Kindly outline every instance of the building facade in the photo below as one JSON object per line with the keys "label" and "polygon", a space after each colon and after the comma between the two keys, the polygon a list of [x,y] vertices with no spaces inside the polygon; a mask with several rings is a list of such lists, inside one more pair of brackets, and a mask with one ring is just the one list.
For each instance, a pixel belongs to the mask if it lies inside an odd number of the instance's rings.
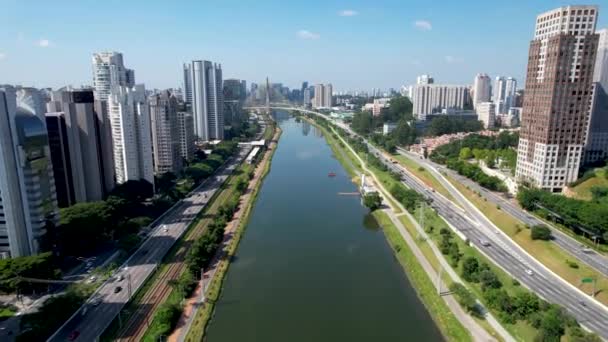
{"label": "building facade", "polygon": [[93,54],[92,60],[93,68],[93,86],[95,90],[95,98],[98,100],[107,100],[114,86],[118,86],[133,87],[135,84],[135,78],[134,71],[125,67],[122,54],[117,52],[101,52]]}
{"label": "building facade", "polygon": [[478,120],[483,121],[484,128],[489,129],[495,127],[496,115],[495,104],[492,102],[482,102],[477,104],[476,111],[478,115]]}
{"label": "building facade", "polygon": [[179,124],[177,115],[178,109],[178,103],[176,97],[172,95],[169,91],[163,91],[159,94],[156,94],[149,97],[150,114],[152,133],[152,141],[154,161],[154,171],[158,175],[168,172],[176,174],[180,172],[183,166],[183,160],[181,156]]}
{"label": "building facade", "polygon": [[594,88],[594,97],[589,129],[585,149],[585,163],[589,164],[599,162],[608,158],[608,29],[597,30],[599,38],[597,53],[593,76]]}
{"label": "building facade", "polygon": [[209,61],[194,61],[188,66],[184,66],[184,82],[186,98],[187,103],[191,97],[192,112],[194,117],[195,131],[198,138],[203,141],[215,140],[216,139],[220,140],[224,138],[224,110],[223,89],[222,72],[221,65],[213,63]]}
{"label": "building facade", "polygon": [[[41,108],[35,97],[35,92],[22,92],[18,101],[15,89],[9,86],[0,86],[0,255],[5,258],[32,255],[40,252],[41,243],[48,226],[58,224],[58,211],[52,166],[45,122],[43,114],[34,112]],[[28,93],[34,97],[27,97]]]}
{"label": "building facade", "polygon": [[475,109],[478,104],[484,102],[489,102],[491,94],[491,81],[490,77],[486,74],[477,74],[474,81],[473,90],[473,105]]}
{"label": "building facade", "polygon": [[569,183],[577,179],[586,139],[593,96],[593,72],[598,40],[595,30],[598,11],[596,6],[565,6],[543,13],[537,17],[534,37],[530,44],[525,91],[516,172],[518,180],[531,183],[540,188],[555,192],[559,192]]}
{"label": "building facade", "polygon": [[444,109],[451,110],[461,110],[466,108],[470,101],[469,87],[465,86],[453,85],[427,84],[423,84],[414,86],[413,109],[413,114],[417,119],[422,121],[426,120],[426,116],[437,113],[441,113]]}
{"label": "building facade", "polygon": [[154,179],[150,113],[143,85],[138,85],[132,88],[117,87],[113,89],[108,102],[108,109],[112,132],[113,148],[116,182],[121,184],[131,180],[145,180],[154,185]]}
{"label": "building facade", "polygon": [[331,84],[316,84],[314,87],[314,98],[312,98],[312,108],[331,108],[333,104],[333,88]]}
{"label": "building facade", "polygon": [[196,139],[194,131],[194,120],[193,115],[187,112],[183,111],[178,111],[177,114],[178,127],[179,131],[180,151],[180,155],[182,158],[182,160],[190,160],[193,158],[196,151],[196,144],[195,146]]}

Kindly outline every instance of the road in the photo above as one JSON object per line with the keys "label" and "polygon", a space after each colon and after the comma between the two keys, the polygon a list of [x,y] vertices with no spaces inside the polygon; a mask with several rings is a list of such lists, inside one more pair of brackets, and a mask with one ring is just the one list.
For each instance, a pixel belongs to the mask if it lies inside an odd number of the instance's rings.
{"label": "road", "polygon": [[65,341],[77,334],[79,335],[71,340],[81,341],[93,341],[97,339],[115,318],[136,291],[144,284],[146,279],[150,276],[176,241],[180,238],[190,224],[228,177],[247,155],[251,148],[245,147],[240,149],[237,156],[231,159],[213,176],[204,182],[170,212],[155,224],[144,242],[122,266],[117,274],[102,284],[92,296],[87,301],[48,341]]}
{"label": "road", "polygon": [[[608,277],[608,257],[586,248],[581,243],[554,227],[528,213],[510,200],[498,194],[488,190],[471,180],[465,177],[459,175],[455,172],[443,166],[426,159],[422,159],[417,155],[403,150],[399,150],[400,154],[412,159],[421,164],[434,173],[439,180],[455,198],[459,198],[461,194],[449,184],[446,184],[447,180],[436,170],[440,170],[448,174],[462,184],[469,187],[474,191],[482,193],[484,197],[494,204],[499,205],[501,209],[528,226],[543,225],[548,226],[552,231],[553,238],[551,241],[570,254],[581,262],[595,269],[599,272]],[[458,201],[471,213],[478,215],[478,211],[471,207],[471,203],[465,199],[464,201]],[[481,223],[484,219],[477,219]]]}

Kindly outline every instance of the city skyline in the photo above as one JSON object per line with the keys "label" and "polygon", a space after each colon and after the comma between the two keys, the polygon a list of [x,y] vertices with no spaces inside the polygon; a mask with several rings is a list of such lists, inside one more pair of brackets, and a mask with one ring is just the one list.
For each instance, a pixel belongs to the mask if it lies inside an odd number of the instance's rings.
{"label": "city skyline", "polygon": [[[404,84],[414,84],[416,75],[432,73],[437,83],[470,84],[477,73],[513,76],[523,84],[534,15],[566,3],[562,1],[544,1],[531,4],[486,4],[477,1],[464,4],[441,4],[441,12],[436,4],[417,2],[405,5],[395,1],[387,1],[380,6],[365,1],[337,2],[316,6],[312,3],[283,6],[277,1],[266,1],[246,10],[235,1],[214,4],[214,12],[206,11],[206,4],[182,3],[173,6],[147,5],[145,15],[131,4],[120,4],[121,11],[115,12],[112,3],[88,4],[87,8],[40,2],[34,7],[10,0],[5,6],[0,18],[9,29],[0,32],[0,72],[3,76],[3,82],[28,86],[57,88],[66,85],[91,85],[90,59],[95,51],[121,51],[126,57],[126,63],[141,75],[139,79],[148,89],[182,87],[181,64],[195,59],[220,60],[226,70],[225,78],[236,78],[259,82],[268,76],[296,89],[305,79],[313,84],[331,80],[336,91],[398,88]],[[194,24],[200,20],[211,23],[229,15],[231,21],[240,23],[235,29],[211,31],[200,29]],[[597,28],[606,28],[608,21],[600,15]],[[462,22],[460,17],[473,14],[477,20]],[[72,14],[70,22],[58,19],[64,13]],[[139,23],[122,29],[126,22]],[[260,68],[260,61],[267,61],[266,67]],[[181,11],[186,5],[191,11]],[[351,77],[356,69],[358,77]]]}

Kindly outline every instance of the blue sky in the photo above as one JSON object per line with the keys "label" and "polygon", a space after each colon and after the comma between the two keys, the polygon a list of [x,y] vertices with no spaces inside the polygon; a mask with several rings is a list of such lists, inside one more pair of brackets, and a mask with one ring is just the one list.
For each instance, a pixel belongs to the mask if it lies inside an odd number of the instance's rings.
{"label": "blue sky", "polygon": [[[331,82],[337,90],[397,87],[415,82],[416,74],[431,73],[437,82],[469,84],[477,72],[515,76],[523,87],[528,48],[537,13],[572,3],[565,1],[535,0],[496,1],[492,0],[457,1],[409,0],[344,1],[320,0],[289,1],[285,0],[201,0],[197,1],[83,0],[0,0],[0,83],[57,87],[69,84],[76,86],[91,83],[91,54],[96,51],[111,50],[123,52],[127,66],[136,70],[136,80],[151,89],[173,87],[181,85],[181,63],[193,59],[206,59],[222,63],[225,78],[239,78],[258,82],[269,76],[272,81],[296,87],[304,80],[312,82]],[[608,5],[600,8],[598,28],[608,27]]]}

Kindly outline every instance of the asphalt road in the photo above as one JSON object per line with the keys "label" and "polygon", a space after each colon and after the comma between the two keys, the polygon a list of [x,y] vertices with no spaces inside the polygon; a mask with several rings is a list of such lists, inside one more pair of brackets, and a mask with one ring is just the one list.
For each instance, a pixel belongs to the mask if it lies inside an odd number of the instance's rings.
{"label": "asphalt road", "polygon": [[185,231],[190,224],[228,177],[247,155],[251,148],[245,146],[239,150],[237,157],[229,160],[225,166],[191,193],[190,197],[186,198],[168,214],[155,225],[147,238],[131,257],[125,262],[115,276],[104,282],[91,297],[48,341],[94,341],[99,337],[119,313],[132,296],[145,282],[162,260],[164,256]]}
{"label": "asphalt road", "polygon": [[[506,212],[523,223],[530,226],[539,225],[544,225],[549,227],[552,231],[553,238],[551,241],[570,254],[581,262],[595,269],[599,272],[608,277],[608,257],[586,248],[581,243],[554,227],[526,212],[517,205],[507,198],[486,189],[465,177],[459,175],[455,172],[447,168],[426,159],[420,159],[415,155],[409,152],[399,151],[402,155],[415,159],[419,163],[424,165],[432,171],[434,168],[445,172],[462,184],[466,185],[474,191],[480,192],[491,202],[500,206],[502,210]],[[458,197],[450,186],[446,185],[446,187],[454,197]],[[471,212],[478,213],[472,208],[467,208]],[[464,201],[463,205],[470,207],[469,203]],[[443,181],[439,176],[439,181]]]}

